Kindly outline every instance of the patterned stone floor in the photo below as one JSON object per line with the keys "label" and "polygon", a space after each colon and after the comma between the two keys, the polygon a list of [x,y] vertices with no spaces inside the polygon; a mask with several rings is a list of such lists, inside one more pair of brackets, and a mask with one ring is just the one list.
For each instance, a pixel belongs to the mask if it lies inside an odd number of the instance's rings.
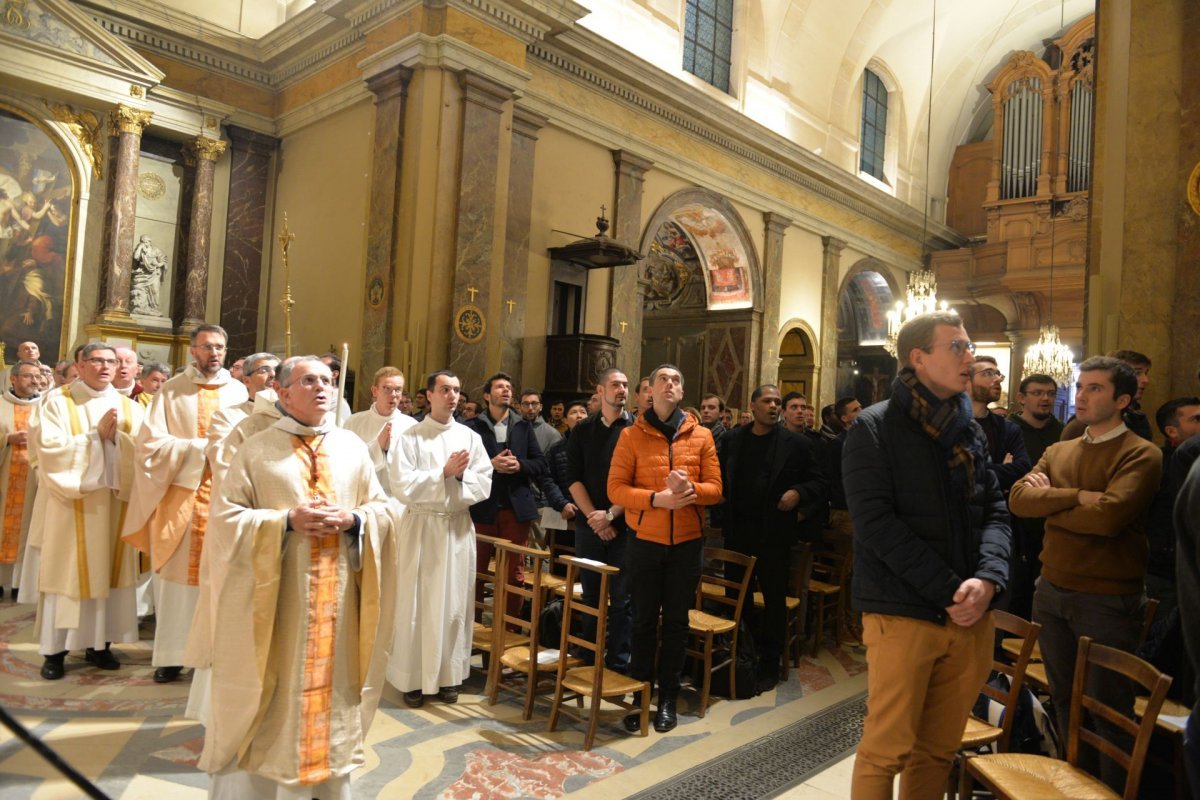
{"label": "patterned stone floor", "polygon": [[[858,699],[865,689],[865,664],[861,649],[845,647],[806,658],[776,690],[746,701],[714,700],[703,720],[695,714],[696,692],[683,691],[679,727],[670,734],[631,738],[620,729],[621,713],[616,709],[602,722],[593,751],[582,752],[583,726],[563,716],[555,733],[546,732],[547,709],[539,704],[530,723],[521,720],[521,707],[511,694],[492,708],[481,695],[482,681],[472,678],[455,706],[430,701],[420,710],[409,710],[395,693],[387,693],[369,735],[367,765],[354,775],[354,794],[362,798],[517,798],[712,797],[694,783],[733,769],[747,770],[758,781],[738,797],[771,796],[793,784],[784,797],[818,797],[800,779],[831,763],[844,772],[843,756],[856,742],[862,714]],[[204,729],[182,716],[188,683],[163,686],[153,684],[149,640],[116,649],[125,666],[118,672],[100,672],[72,654],[65,679],[50,684],[37,676],[41,661],[32,638],[33,608],[0,603],[0,704],[114,798],[169,800],[204,797],[208,778],[194,768]],[[0,798],[79,798],[80,793],[6,730],[0,729]]]}

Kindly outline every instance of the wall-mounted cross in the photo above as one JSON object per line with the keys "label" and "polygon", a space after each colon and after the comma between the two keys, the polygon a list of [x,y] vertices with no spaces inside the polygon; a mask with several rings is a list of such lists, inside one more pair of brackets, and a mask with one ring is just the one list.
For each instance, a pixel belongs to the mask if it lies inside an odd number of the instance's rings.
{"label": "wall-mounted cross", "polygon": [[504,302],[507,307],[508,312],[511,316],[515,304],[515,300],[510,299]]}
{"label": "wall-mounted cross", "polygon": [[470,296],[470,301],[473,303],[475,299],[475,296],[480,290],[472,286],[467,287],[467,291]]}
{"label": "wall-mounted cross", "polygon": [[627,321],[620,321],[619,324],[622,333],[623,335],[628,325]]}

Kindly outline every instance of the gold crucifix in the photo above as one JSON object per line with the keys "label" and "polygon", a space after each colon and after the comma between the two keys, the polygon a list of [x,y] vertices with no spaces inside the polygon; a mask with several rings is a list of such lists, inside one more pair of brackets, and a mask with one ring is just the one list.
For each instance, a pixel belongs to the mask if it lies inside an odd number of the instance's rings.
{"label": "gold crucifix", "polygon": [[511,316],[515,305],[515,301],[509,298],[505,303],[506,307],[507,305],[508,312]]}
{"label": "gold crucifix", "polygon": [[475,299],[475,295],[481,291],[471,285],[466,289],[470,296],[470,301],[473,303]]}
{"label": "gold crucifix", "polygon": [[287,214],[285,211],[283,229],[278,239],[281,244],[285,283],[284,295],[280,302],[284,311],[285,358],[290,358],[292,354],[292,338],[291,313],[295,303],[291,295],[290,280],[289,250],[291,242],[295,240],[295,234],[289,231]]}
{"label": "gold crucifix", "polygon": [[619,324],[622,333],[623,335],[629,323],[626,321],[620,321]]}

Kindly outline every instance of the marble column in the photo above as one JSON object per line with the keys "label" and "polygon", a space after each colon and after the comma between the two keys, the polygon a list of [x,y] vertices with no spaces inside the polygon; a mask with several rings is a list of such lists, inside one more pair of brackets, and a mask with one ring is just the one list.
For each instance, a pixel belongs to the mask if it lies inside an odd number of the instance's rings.
{"label": "marble column", "polygon": [[195,170],[190,213],[186,263],[183,316],[182,322],[178,327],[179,333],[187,333],[206,322],[213,186],[216,162],[228,146],[223,140],[200,136],[188,144],[185,153],[195,164]]}
{"label": "marble column", "polygon": [[[546,118],[514,104],[510,159],[503,284],[506,294],[502,300],[501,353],[500,368],[512,374],[520,385],[530,383],[523,378],[523,343],[525,335],[525,309],[527,304],[530,230],[532,213],[534,165],[537,133],[547,122]],[[531,385],[540,385],[541,381],[536,379]]]}
{"label": "marble column", "polygon": [[[395,237],[396,218],[399,200],[407,92],[412,73],[408,67],[396,66],[367,78],[367,86],[374,96],[375,113],[366,263],[366,278],[357,385],[359,407],[368,399],[370,388],[370,377],[381,367],[392,362],[391,347],[394,315],[401,309],[394,305],[397,255]],[[419,376],[405,376],[412,387],[419,381]]]}
{"label": "marble column", "polygon": [[449,344],[449,367],[458,374],[463,386],[473,393],[486,377],[488,343],[497,339],[497,320],[489,320],[491,274],[500,254],[496,253],[497,199],[499,175],[499,157],[502,117],[505,105],[513,96],[512,88],[475,72],[464,70],[458,75],[463,97],[463,112],[455,248],[455,269],[452,300],[454,333]]}
{"label": "marble column", "polygon": [[271,160],[280,140],[236,125],[228,126],[225,131],[230,140],[230,180],[221,297],[220,323],[229,335],[228,347],[231,353],[248,354],[258,349],[258,328],[260,288],[263,284],[263,251],[266,215],[266,205],[271,175]]}
{"label": "marble column", "polygon": [[763,253],[763,279],[764,295],[762,301],[763,316],[762,321],[762,358],[758,384],[777,383],[778,377],[780,339],[779,335],[784,236],[792,221],[775,213],[768,212],[764,214],[765,231]]}
{"label": "marble column", "polygon": [[820,363],[817,398],[810,398],[810,402],[819,408],[835,402],[837,393],[837,318],[839,301],[840,265],[841,252],[846,246],[846,242],[831,236],[822,236],[823,253],[822,270],[820,352]]}
{"label": "marble column", "polygon": [[[640,374],[641,364],[642,322],[644,289],[638,284],[642,271],[642,262],[633,265],[614,268],[612,272],[608,328],[608,335],[619,340],[616,365],[625,372],[631,383],[635,382]],[[613,150],[616,177],[616,196],[613,214],[613,237],[617,242],[636,249],[640,247],[643,187],[645,173],[653,166],[652,162],[624,150]]]}
{"label": "marble column", "polygon": [[104,295],[97,322],[130,324],[129,308],[136,215],[138,171],[142,130],[150,123],[153,113],[121,104],[110,112],[110,135],[117,138],[114,156],[109,172],[111,185],[103,260],[104,276]]}

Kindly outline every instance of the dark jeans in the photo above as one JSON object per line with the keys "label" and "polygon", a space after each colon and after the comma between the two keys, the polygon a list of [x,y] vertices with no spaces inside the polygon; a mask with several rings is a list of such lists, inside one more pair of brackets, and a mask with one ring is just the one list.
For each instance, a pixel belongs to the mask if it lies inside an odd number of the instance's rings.
{"label": "dark jeans", "polygon": [[[696,589],[700,576],[704,539],[700,538],[673,545],[658,544],[633,537],[627,544],[626,570],[631,584],[633,611],[632,649],[630,675],[639,680],[655,682],[655,656],[658,651],[657,680],[660,698],[674,699],[678,692],[685,659],[688,630],[688,610],[694,606]],[[660,611],[662,620],[660,645],[658,635]]]}
{"label": "dark jeans", "polygon": [[[730,550],[756,557],[753,575],[743,606],[743,616],[754,631],[756,648],[765,671],[775,670],[783,652],[784,630],[786,618],[786,600],[791,557],[789,543],[775,539],[764,541],[731,530],[726,532],[725,545]],[[763,596],[765,606],[761,615],[757,613],[751,594],[756,583]],[[726,578],[736,581],[742,580],[741,568],[729,563]]]}
{"label": "dark jeans", "polygon": [[[625,673],[629,671],[630,662],[632,617],[629,574],[627,568],[627,546],[633,535],[629,530],[620,531],[611,541],[603,541],[584,521],[576,527],[575,540],[577,556],[598,561],[618,568],[622,571],[610,579],[610,591],[605,666]],[[598,601],[600,586],[600,575],[593,572],[583,572],[581,577],[584,604],[595,607]],[[584,616],[583,637],[594,641],[596,625],[594,617]]]}
{"label": "dark jeans", "polygon": [[[1141,629],[1144,598],[1143,594],[1109,595],[1072,591],[1055,586],[1043,577],[1038,581],[1033,600],[1033,619],[1042,625],[1039,642],[1053,701],[1056,720],[1062,740],[1066,741],[1079,636],[1088,636],[1096,643],[1133,653],[1136,648]],[[1086,677],[1085,691],[1132,719],[1134,694],[1131,682],[1117,673],[1096,667]],[[1080,755],[1082,768],[1095,776],[1098,758],[1100,778],[1117,793],[1124,791],[1125,771],[1108,757],[1101,758],[1093,748],[1083,745]],[[1087,716],[1083,723],[1101,736],[1127,750],[1132,740],[1118,728],[1097,717]]]}
{"label": "dark jeans", "polygon": [[[491,524],[479,522],[474,523],[476,532],[523,546],[528,545],[529,531],[529,522],[518,521],[513,510],[501,509],[496,512],[495,522]],[[509,559],[507,581],[509,586],[521,586],[524,582],[524,557],[514,557]],[[477,566],[481,571],[486,568],[494,552],[493,545],[477,540]],[[508,593],[505,612],[511,616],[518,616],[521,612],[524,599],[515,593]],[[483,593],[483,582],[477,580],[475,590],[477,599]],[[498,618],[500,609],[494,609]]]}

